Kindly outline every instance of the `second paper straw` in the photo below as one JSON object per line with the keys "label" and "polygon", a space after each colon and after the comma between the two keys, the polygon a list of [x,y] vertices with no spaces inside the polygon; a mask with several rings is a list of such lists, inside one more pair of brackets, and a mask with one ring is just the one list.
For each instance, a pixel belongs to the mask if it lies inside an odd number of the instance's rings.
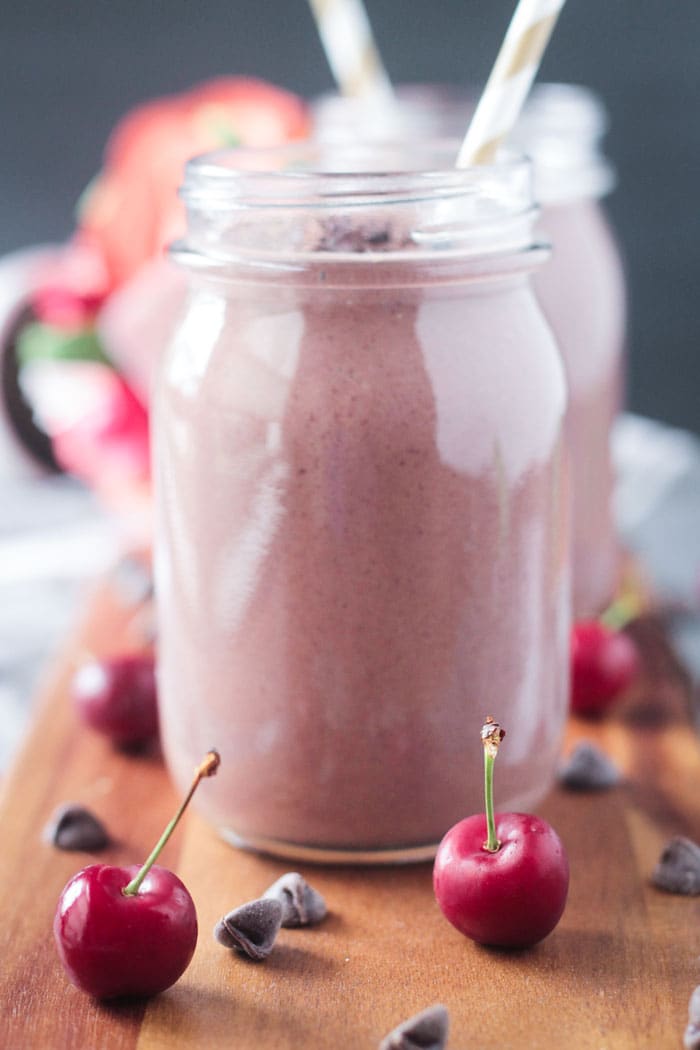
{"label": "second paper straw", "polygon": [[374,40],[368,17],[362,0],[309,0],[328,61],[341,93],[349,97],[385,99],[393,99],[393,91]]}
{"label": "second paper straw", "polygon": [[510,24],[492,71],[471,122],[457,159],[457,168],[488,163],[495,158],[498,148],[514,126],[537,72],[543,54],[565,0],[520,0]]}

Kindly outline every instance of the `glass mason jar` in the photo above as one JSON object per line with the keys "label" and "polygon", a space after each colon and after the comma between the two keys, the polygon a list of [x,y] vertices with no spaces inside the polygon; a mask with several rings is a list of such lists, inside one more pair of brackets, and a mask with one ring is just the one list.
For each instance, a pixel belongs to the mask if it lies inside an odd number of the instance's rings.
{"label": "glass mason jar", "polygon": [[601,100],[580,86],[544,83],[535,89],[512,139],[534,160],[537,199],[542,206],[542,228],[554,247],[552,257],[534,277],[535,290],[563,354],[569,389],[568,426],[572,464],[574,511],[572,538],[574,616],[579,619],[598,615],[612,599],[619,582],[620,552],[613,515],[613,471],[611,453],[611,432],[624,400],[626,289],[621,257],[600,200],[614,187],[613,170],[600,152],[600,142],[608,124]]}
{"label": "glass mason jar", "polygon": [[162,365],[155,401],[159,679],[163,740],[167,763],[181,787],[208,747],[221,751],[221,770],[197,797],[202,810],[229,841],[284,856],[361,862],[428,858],[451,823],[484,805],[480,726],[490,713],[509,730],[498,762],[498,806],[530,807],[547,791],[556,764],[567,705],[569,578],[567,470],[562,433],[566,394],[561,360],[531,288],[530,274],[547,256],[534,242],[530,165],[518,158],[478,170],[454,171],[440,150],[404,148],[329,151],[310,145],[267,152],[230,151],[189,163],[184,186],[189,232],[174,254],[190,273],[189,306]]}
{"label": "glass mason jar", "polygon": [[[535,195],[542,208],[541,225],[554,250],[550,259],[534,276],[535,289],[563,355],[569,388],[568,428],[572,459],[573,521],[573,607],[577,619],[597,615],[612,599],[618,583],[620,556],[612,509],[613,477],[610,449],[611,430],[623,402],[626,295],[621,257],[600,201],[614,187],[613,171],[601,151],[601,141],[607,127],[606,113],[599,98],[582,86],[563,84],[537,84],[510,139],[535,162]],[[463,136],[477,93],[454,85],[408,85],[396,88],[396,107],[384,107],[362,100],[326,95],[315,102],[315,132],[320,141],[343,142],[359,135],[375,139],[390,136],[413,140],[428,136]]]}

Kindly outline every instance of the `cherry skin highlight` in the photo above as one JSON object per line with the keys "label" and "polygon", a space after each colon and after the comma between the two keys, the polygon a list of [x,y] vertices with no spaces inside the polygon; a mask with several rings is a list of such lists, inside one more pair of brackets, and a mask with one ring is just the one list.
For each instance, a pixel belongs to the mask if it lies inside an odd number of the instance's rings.
{"label": "cherry skin highlight", "polygon": [[105,865],[92,865],[79,872],[68,882],[61,895],[54,922],[54,934],[61,961],[71,982],[86,993],[100,999],[128,996],[152,996],[171,986],[185,971],[193,955],[197,940],[197,919],[194,903],[184,884],[172,872],[157,866],[151,868],[136,894],[127,897],[122,891],[139,872],[139,866],[117,867]]}
{"label": "cherry skin highlight", "polygon": [[564,911],[569,883],[569,866],[563,844],[551,826],[536,816],[519,813],[495,814],[496,831],[500,846],[494,853],[483,848],[487,837],[486,815],[477,814],[464,819],[449,830],[438,848],[433,871],[434,892],[443,914],[460,932],[480,944],[514,948],[530,947],[543,939],[554,929]]}
{"label": "cherry skin highlight", "polygon": [[603,715],[619,696],[633,683],[639,672],[640,662],[637,646],[630,636],[619,630],[614,630],[597,621],[582,621],[573,626],[571,638],[571,710],[577,714],[593,717]]}
{"label": "cherry skin highlight", "polygon": [[131,654],[85,663],[76,673],[70,686],[73,702],[82,721],[120,746],[128,747],[143,744],[156,737],[158,732],[157,696],[154,660],[152,654]]}

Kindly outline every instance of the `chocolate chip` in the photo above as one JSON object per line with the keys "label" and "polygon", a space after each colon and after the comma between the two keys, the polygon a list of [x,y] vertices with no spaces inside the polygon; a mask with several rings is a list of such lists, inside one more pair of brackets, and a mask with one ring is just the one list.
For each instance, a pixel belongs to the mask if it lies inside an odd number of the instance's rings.
{"label": "chocolate chip", "polygon": [[315,247],[317,251],[362,253],[370,251],[399,249],[411,243],[404,237],[397,239],[393,236],[392,230],[384,224],[361,224],[354,218],[341,216],[323,221],[320,235]]}
{"label": "chocolate chip", "polygon": [[290,872],[283,875],[265,891],[263,898],[278,900],[282,907],[282,926],[288,928],[313,925],[318,923],[327,915],[327,908],[324,899],[319,892],[309,885],[299,873]]}
{"label": "chocolate chip", "polygon": [[130,637],[137,645],[148,647],[157,644],[157,626],[155,606],[153,602],[147,601],[132,616],[127,628]]}
{"label": "chocolate chip", "polygon": [[688,1018],[689,1022],[684,1034],[684,1046],[685,1050],[700,1050],[700,985],[693,992],[689,1001]]}
{"label": "chocolate chip", "polygon": [[688,1010],[689,1014],[689,1021],[700,1025],[700,985],[695,988],[692,994],[689,1002],[689,1006]]}
{"label": "chocolate chip", "polygon": [[95,852],[106,848],[111,841],[103,824],[86,808],[77,804],[67,804],[58,808],[44,830],[44,838],[57,848],[69,851],[80,851]]}
{"label": "chocolate chip", "polygon": [[619,769],[606,754],[593,744],[582,740],[560,766],[558,776],[560,783],[569,790],[580,791],[591,791],[608,789],[618,784],[621,778]]}
{"label": "chocolate chip", "polygon": [[391,1031],[380,1043],[379,1050],[443,1050],[446,1044],[449,1024],[449,1016],[446,1007],[440,1004],[436,1004],[411,1017]]}
{"label": "chocolate chip", "polygon": [[266,959],[271,951],[282,921],[282,906],[279,901],[267,898],[262,898],[244,904],[225,915],[217,924],[214,930],[214,938],[225,947],[238,950],[257,962]]}
{"label": "chocolate chip", "polygon": [[112,575],[117,595],[124,606],[130,607],[140,605],[153,597],[153,576],[148,566],[140,559],[133,555],[124,555],[114,568]]}
{"label": "chocolate chip", "polygon": [[237,942],[229,932],[225,920],[223,916],[217,923],[214,928],[213,934],[216,941],[224,947],[232,949],[237,947]]}
{"label": "chocolate chip", "polygon": [[692,896],[700,894],[700,846],[683,836],[674,839],[666,846],[652,875],[652,881],[655,886],[670,893]]}

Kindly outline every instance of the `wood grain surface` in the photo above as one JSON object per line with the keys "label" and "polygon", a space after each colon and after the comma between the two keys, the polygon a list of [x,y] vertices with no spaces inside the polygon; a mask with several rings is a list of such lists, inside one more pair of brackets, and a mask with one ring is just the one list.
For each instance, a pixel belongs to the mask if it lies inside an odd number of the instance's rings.
{"label": "wood grain surface", "polygon": [[570,794],[556,787],[538,811],[555,825],[568,849],[572,871],[570,896],[562,922],[548,939],[532,950],[509,952],[481,948],[464,939],[443,920],[432,895],[430,865],[377,870],[302,866],[303,874],[325,895],[331,913],[321,926],[307,930],[283,930],[268,961],[253,964],[218,946],[211,933],[220,915],[260,893],[290,865],[231,849],[192,812],[167,848],[162,863],[175,869],[190,889],[198,909],[201,935],[192,965],[173,989],[146,1003],[99,1004],[70,986],[58,962],[50,927],[63,883],[79,868],[98,858],[58,851],[41,840],[43,828],[59,802],[85,802],[104,819],[118,843],[98,859],[122,864],[142,860],[178,803],[158,756],[125,756],[76,723],[67,695],[68,678],[82,651],[116,652],[126,644],[128,614],[103,587],[46,685],[30,735],[4,785],[1,803],[0,1047],[10,1050],[191,1050],[235,1047],[239,1050],[347,1050],[376,1047],[382,1036],[404,1018],[437,1001],[447,1005],[451,1018],[449,1047],[455,1050],[643,1050],[681,1047],[689,996],[700,980],[700,898],[675,897],[653,889],[648,878],[663,845],[676,833],[700,839],[700,750],[688,716],[688,687],[657,626],[649,619],[636,627],[649,665],[644,681],[609,721],[595,725],[571,722],[565,747],[582,737],[596,740],[625,770],[623,786],[600,794]]}

